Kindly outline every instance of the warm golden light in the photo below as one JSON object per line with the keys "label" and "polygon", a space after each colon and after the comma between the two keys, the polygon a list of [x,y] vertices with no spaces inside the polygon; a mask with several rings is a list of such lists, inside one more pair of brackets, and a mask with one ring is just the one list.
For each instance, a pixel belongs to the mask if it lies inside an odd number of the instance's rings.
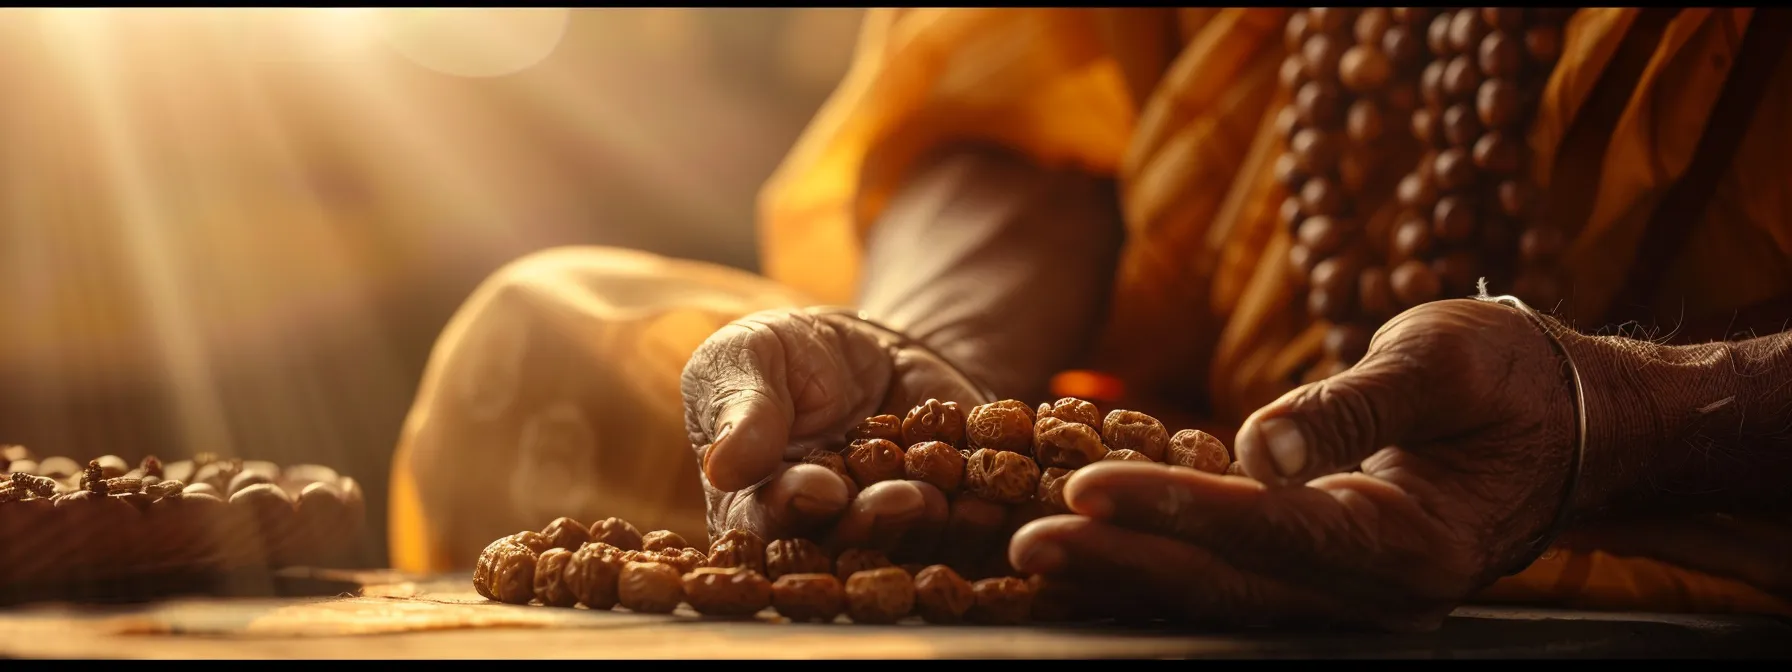
{"label": "warm golden light", "polygon": [[238,45],[270,60],[309,60],[365,56],[370,47],[384,47],[425,68],[453,76],[494,77],[518,73],[541,63],[557,49],[572,18],[570,8],[425,8],[111,9],[55,8],[38,10],[45,39],[68,47],[71,31],[91,31],[104,24],[135,33],[186,31],[189,39],[195,29],[207,30],[213,38],[236,35]]}
{"label": "warm golden light", "polygon": [[255,8],[19,8],[0,11],[0,298],[0,443],[19,442],[47,454],[176,455],[204,451],[291,463],[324,462],[369,484],[370,519],[383,521],[384,483],[397,433],[438,330],[480,279],[516,256],[564,244],[610,244],[751,264],[753,195],[846,63],[852,10],[809,10],[793,29],[777,21],[785,10],[657,8],[540,9]]}
{"label": "warm golden light", "polygon": [[377,20],[388,43],[397,51],[422,66],[449,74],[473,77],[488,77],[512,74],[535,65],[550,55],[560,43],[570,18],[570,11],[561,8],[497,9],[388,9],[374,10],[373,18]]}

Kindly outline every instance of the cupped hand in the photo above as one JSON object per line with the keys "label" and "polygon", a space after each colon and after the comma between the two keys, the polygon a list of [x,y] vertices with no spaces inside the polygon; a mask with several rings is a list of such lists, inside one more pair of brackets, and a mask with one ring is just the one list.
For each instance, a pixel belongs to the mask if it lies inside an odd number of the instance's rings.
{"label": "cupped hand", "polygon": [[920,481],[884,481],[855,492],[855,486],[825,467],[800,462],[814,450],[838,450],[851,425],[878,414],[902,415],[928,398],[957,402],[966,409],[983,401],[968,381],[946,362],[894,335],[849,316],[815,311],[783,310],[751,314],[717,331],[694,352],[681,377],[687,430],[705,481],[712,537],[727,529],[745,528],[767,539],[804,536],[833,547],[916,548],[923,553],[944,534],[951,507],[939,489]]}
{"label": "cupped hand", "polygon": [[1235,452],[1248,479],[1129,462],[1096,464],[1075,473],[1066,484],[1066,502],[1075,514],[1037,520],[1018,532],[1009,547],[1015,567],[1044,575],[1087,594],[1123,595],[1165,617],[1232,624],[1338,624],[1402,630],[1434,628],[1463,599],[1525,562],[1561,507],[1577,435],[1572,381],[1547,336],[1518,310],[1481,301],[1459,300],[1422,305],[1395,318],[1378,332],[1365,359],[1346,372],[1293,391],[1255,413],[1241,428]]}

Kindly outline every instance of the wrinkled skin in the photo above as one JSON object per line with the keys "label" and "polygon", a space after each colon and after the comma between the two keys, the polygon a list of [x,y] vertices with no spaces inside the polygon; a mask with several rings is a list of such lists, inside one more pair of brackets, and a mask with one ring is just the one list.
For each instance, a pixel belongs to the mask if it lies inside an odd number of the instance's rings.
{"label": "wrinkled skin", "polygon": [[[1160,615],[1189,621],[1237,624],[1337,624],[1401,630],[1433,629],[1464,598],[1531,559],[1532,543],[1545,532],[1560,509],[1576,434],[1571,381],[1547,337],[1519,311],[1468,299],[1422,305],[1392,320],[1378,332],[1365,359],[1346,373],[1295,390],[1255,413],[1242,427],[1235,450],[1248,478],[1218,476],[1150,464],[1103,462],[1079,471],[1066,483],[1066,501],[1075,514],[1040,519],[1019,530],[1009,550],[1015,566],[1084,593],[1149,605]],[[1279,454],[1271,446],[1292,444],[1307,450]]]}
{"label": "wrinkled skin", "polygon": [[836,549],[861,546],[924,553],[940,542],[949,512],[948,500],[937,488],[920,481],[897,480],[875,483],[852,498],[850,484],[824,467],[799,463],[802,457],[817,448],[838,450],[850,425],[875,414],[901,415],[928,398],[957,402],[967,408],[981,402],[970,383],[943,361],[878,329],[848,317],[793,311],[770,311],[747,316],[714,333],[692,356],[682,376],[687,429],[705,480],[712,537],[725,529],[745,528],[767,539],[804,536]]}

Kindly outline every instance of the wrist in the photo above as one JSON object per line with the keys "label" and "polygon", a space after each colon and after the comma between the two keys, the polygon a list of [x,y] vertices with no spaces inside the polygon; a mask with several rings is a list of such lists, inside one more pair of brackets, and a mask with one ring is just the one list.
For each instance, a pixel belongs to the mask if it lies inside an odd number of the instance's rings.
{"label": "wrist", "polygon": [[1684,487],[1699,470],[1686,460],[1694,453],[1684,444],[1696,427],[1724,416],[1721,399],[1737,399],[1734,377],[1727,376],[1720,364],[1725,358],[1726,344],[1678,347],[1625,338],[1585,336],[1563,328],[1556,333],[1581,373],[1587,422],[1586,450],[1577,488],[1568,506],[1573,521],[1587,521],[1688,504],[1685,498],[1698,496],[1698,490]]}

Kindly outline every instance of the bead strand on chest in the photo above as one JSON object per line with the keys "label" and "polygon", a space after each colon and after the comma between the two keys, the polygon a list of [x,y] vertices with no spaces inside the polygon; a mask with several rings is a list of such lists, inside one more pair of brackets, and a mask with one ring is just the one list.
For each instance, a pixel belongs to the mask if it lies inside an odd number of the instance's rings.
{"label": "bead strand on chest", "polygon": [[[1554,268],[1567,236],[1537,218],[1539,198],[1529,172],[1524,136],[1562,46],[1562,27],[1572,10],[1492,8],[1311,8],[1291,14],[1285,34],[1290,53],[1281,73],[1294,101],[1277,117],[1290,151],[1277,162],[1277,177],[1289,191],[1281,215],[1294,239],[1289,263],[1305,282],[1308,316],[1330,323],[1322,365],[1307,373],[1308,380],[1333,374],[1362,358],[1374,329],[1400,310],[1448,296],[1471,294],[1482,276],[1537,304],[1549,306],[1561,295]],[[1388,137],[1404,125],[1423,153],[1392,191],[1400,210],[1387,225],[1369,226],[1372,203],[1363,201],[1363,183],[1402,158]]]}
{"label": "bead strand on chest", "polygon": [[[1377,249],[1387,235],[1372,226],[1366,189],[1393,167],[1387,157],[1401,155],[1390,146],[1400,129],[1398,124],[1417,104],[1416,74],[1423,62],[1423,48],[1416,36],[1395,21],[1388,8],[1309,8],[1290,17],[1285,36],[1290,53],[1283,69],[1283,83],[1292,89],[1292,103],[1279,120],[1288,134],[1288,153],[1279,160],[1276,173],[1289,194],[1282,207],[1282,219],[1294,238],[1289,257],[1293,270],[1305,284],[1308,315],[1333,324],[1325,343],[1329,360],[1347,364],[1361,357],[1374,324],[1390,315],[1374,297],[1365,297],[1363,276],[1386,251]],[[1340,111],[1335,115],[1321,114],[1332,109]]]}

